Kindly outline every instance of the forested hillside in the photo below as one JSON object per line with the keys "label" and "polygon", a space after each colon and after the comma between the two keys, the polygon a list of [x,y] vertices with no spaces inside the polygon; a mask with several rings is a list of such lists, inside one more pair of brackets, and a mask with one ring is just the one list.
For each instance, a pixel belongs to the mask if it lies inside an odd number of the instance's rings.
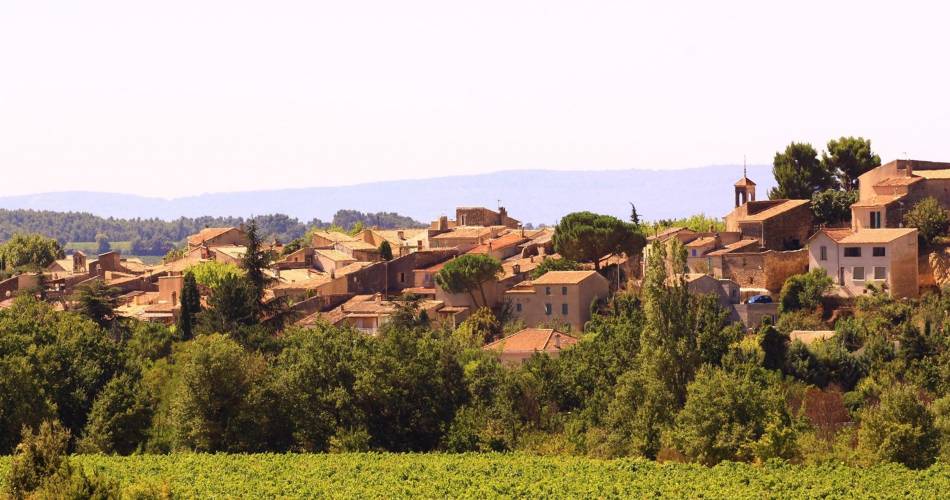
{"label": "forested hillside", "polygon": [[[135,218],[129,219],[105,218],[87,213],[0,209],[0,242],[6,241],[15,233],[39,233],[55,239],[64,245],[68,242],[94,242],[101,237],[107,241],[131,241],[132,253],[136,255],[163,255],[176,246],[180,245],[187,236],[207,227],[239,226],[252,220],[239,217],[184,217],[171,221],[154,218],[145,219]],[[353,210],[339,210],[330,222],[314,219],[304,223],[296,218],[281,214],[262,215],[253,217],[261,234],[268,240],[276,239],[287,242],[304,235],[307,229],[314,227],[326,228],[332,224],[349,229],[360,223],[367,227],[376,226],[383,228],[408,227],[419,227],[424,225],[410,218],[392,212],[366,213]]]}

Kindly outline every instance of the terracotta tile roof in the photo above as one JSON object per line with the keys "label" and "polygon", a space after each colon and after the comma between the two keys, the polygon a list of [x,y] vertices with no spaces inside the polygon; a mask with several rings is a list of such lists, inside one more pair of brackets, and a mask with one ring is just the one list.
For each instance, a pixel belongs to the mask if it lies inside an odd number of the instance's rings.
{"label": "terracotta tile roof", "polygon": [[701,237],[691,241],[685,245],[687,247],[699,247],[714,243],[715,243],[716,239],[714,236],[709,236],[705,237]]}
{"label": "terracotta tile roof", "polygon": [[471,249],[468,253],[479,254],[487,254],[490,250],[497,250],[518,245],[528,240],[526,238],[521,236],[520,232],[514,231],[479,245]]}
{"label": "terracotta tile roof", "polygon": [[738,222],[745,222],[764,221],[776,216],[781,215],[791,210],[810,203],[810,200],[783,200],[783,202],[754,214],[740,218]]}
{"label": "terracotta tile roof", "polygon": [[355,259],[348,255],[340,251],[332,249],[316,249],[315,253],[320,255],[332,261],[337,262],[350,261],[354,261]]}
{"label": "terracotta tile roof", "polygon": [[755,239],[744,239],[725,246],[721,249],[713,251],[708,253],[707,256],[717,256],[734,252],[740,251],[752,246],[757,246],[759,242]]}
{"label": "terracotta tile roof", "polygon": [[842,244],[860,244],[887,243],[908,235],[916,234],[917,228],[882,228],[880,229],[863,229],[856,232],[852,233],[837,241]]}
{"label": "terracotta tile roof", "polygon": [[932,169],[924,170],[926,169],[915,168],[913,171],[915,175],[928,179],[950,179],[950,169]]}
{"label": "terracotta tile roof", "polygon": [[923,180],[923,177],[917,176],[912,176],[910,177],[904,176],[898,177],[890,177],[882,180],[875,184],[874,187],[893,187],[906,186]]}
{"label": "terracotta tile roof", "polygon": [[247,246],[240,246],[228,245],[226,246],[220,246],[212,248],[212,251],[222,253],[226,255],[235,259],[242,259],[247,252]]}
{"label": "terracotta tile roof", "polygon": [[740,180],[735,183],[736,188],[737,187],[754,186],[757,184],[750,179],[749,179],[744,175]]}
{"label": "terracotta tile roof", "polygon": [[873,207],[884,206],[899,200],[906,195],[901,194],[899,195],[876,195],[864,200],[860,200],[850,206],[854,207]]}
{"label": "terracotta tile roof", "polygon": [[493,350],[507,353],[522,352],[556,352],[576,344],[579,340],[572,336],[554,329],[526,328],[509,336],[484,346],[483,350]]}
{"label": "terracotta tile roof", "polygon": [[491,234],[491,227],[475,226],[460,226],[448,232],[437,235],[430,238],[439,240],[448,239],[473,238],[481,238]]}
{"label": "terracotta tile roof", "polygon": [[825,228],[820,230],[817,234],[822,233],[826,235],[833,240],[840,243],[843,239],[852,234],[851,229],[847,228]]}
{"label": "terracotta tile roof", "polygon": [[361,240],[346,240],[342,241],[337,241],[340,245],[353,250],[362,250],[373,251],[378,250],[378,247],[376,246]]}
{"label": "terracotta tile roof", "polygon": [[671,227],[660,232],[652,236],[648,236],[648,241],[658,240],[663,241],[668,238],[682,231],[692,231],[687,228],[683,227]]}
{"label": "terracotta tile roof", "polygon": [[535,285],[552,285],[577,284],[598,274],[596,271],[587,270],[583,271],[550,271],[531,282]]}
{"label": "terracotta tile roof", "polygon": [[313,236],[319,236],[330,241],[334,242],[349,241],[353,241],[355,238],[345,233],[340,232],[336,231],[331,231],[320,230],[312,232]]}
{"label": "terracotta tile roof", "polygon": [[203,229],[198,233],[188,237],[188,243],[192,245],[199,245],[207,241],[215,238],[237,228],[231,227],[221,227],[217,228],[207,228]]}

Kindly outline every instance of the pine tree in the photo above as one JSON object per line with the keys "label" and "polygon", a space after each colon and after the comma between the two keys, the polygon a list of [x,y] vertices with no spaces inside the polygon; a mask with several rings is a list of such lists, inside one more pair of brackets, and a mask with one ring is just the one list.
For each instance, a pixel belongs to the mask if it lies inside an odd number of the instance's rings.
{"label": "pine tree", "polygon": [[264,273],[264,269],[268,266],[270,259],[269,253],[263,249],[262,239],[258,233],[256,222],[252,219],[247,230],[247,236],[248,240],[247,249],[242,261],[242,267],[246,273],[246,277],[253,289],[259,301],[263,299],[267,279]]}

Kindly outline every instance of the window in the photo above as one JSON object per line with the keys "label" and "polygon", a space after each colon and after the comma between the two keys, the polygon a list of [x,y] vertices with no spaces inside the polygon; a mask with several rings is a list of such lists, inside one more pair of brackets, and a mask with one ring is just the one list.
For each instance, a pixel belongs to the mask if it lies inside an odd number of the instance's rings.
{"label": "window", "polygon": [[567,315],[568,313],[568,304],[564,303],[561,308],[561,314],[563,315]]}
{"label": "window", "polygon": [[695,249],[691,249],[691,255],[692,257],[696,257],[697,255],[697,250]]}
{"label": "window", "polygon": [[820,249],[820,260],[822,261],[826,261],[827,259],[827,247],[825,246],[821,246]]}
{"label": "window", "polygon": [[519,302],[520,303],[516,303],[515,308],[516,308],[516,312],[522,312],[522,304]]}
{"label": "window", "polygon": [[887,272],[886,267],[876,266],[874,269],[874,280],[887,280]]}
{"label": "window", "polygon": [[551,315],[552,313],[552,306],[550,303],[546,303],[545,306],[545,314],[547,315]]}
{"label": "window", "polygon": [[865,277],[864,267],[853,267],[852,277],[853,281],[864,281]]}
{"label": "window", "polygon": [[870,228],[882,228],[881,219],[881,211],[871,211],[870,214]]}
{"label": "window", "polygon": [[405,273],[403,272],[401,272],[399,276],[399,279],[400,283],[405,283]]}
{"label": "window", "polygon": [[847,257],[861,257],[861,248],[859,247],[845,247],[844,252],[844,256]]}
{"label": "window", "polygon": [[875,257],[884,257],[886,253],[885,247],[873,247],[872,250],[872,255]]}
{"label": "window", "polygon": [[562,287],[561,290],[562,295],[567,295],[567,287],[565,286],[566,287]]}
{"label": "window", "polygon": [[547,286],[546,288],[545,286],[545,295],[551,295],[551,287]]}

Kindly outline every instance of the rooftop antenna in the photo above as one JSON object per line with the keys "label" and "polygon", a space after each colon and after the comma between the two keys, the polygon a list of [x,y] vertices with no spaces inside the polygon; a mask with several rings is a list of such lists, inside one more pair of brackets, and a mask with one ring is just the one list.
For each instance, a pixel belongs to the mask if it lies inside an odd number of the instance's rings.
{"label": "rooftop antenna", "polygon": [[746,178],[747,178],[747,172],[746,155],[744,155],[743,158],[743,177]]}
{"label": "rooftop antenna", "polygon": [[500,199],[496,199],[497,205],[497,206],[500,210],[501,206],[501,201]]}

